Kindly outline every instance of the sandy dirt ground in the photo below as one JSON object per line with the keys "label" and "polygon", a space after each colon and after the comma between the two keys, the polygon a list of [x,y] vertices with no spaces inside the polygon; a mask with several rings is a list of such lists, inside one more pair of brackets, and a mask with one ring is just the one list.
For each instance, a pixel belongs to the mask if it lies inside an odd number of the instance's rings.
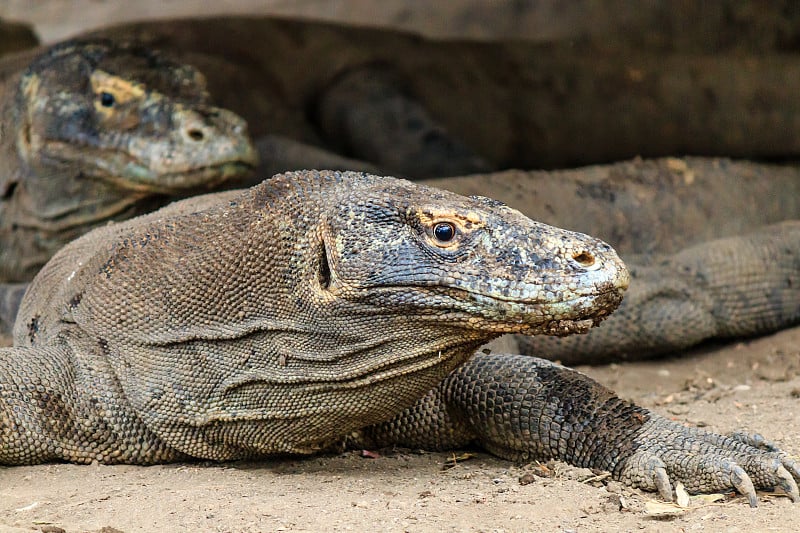
{"label": "sandy dirt ground", "polygon": [[[481,452],[446,469],[453,454],[397,450],[377,450],[377,457],[367,458],[359,451],[340,455],[261,462],[175,464],[149,467],[49,465],[0,469],[0,531],[98,532],[177,531],[241,532],[276,531],[470,531],[493,532],[539,531],[568,532],[619,531],[672,532],[794,532],[800,527],[800,504],[793,506],[786,497],[762,492],[760,508],[751,510],[742,497],[729,495],[724,501],[692,507],[673,516],[651,515],[646,511],[657,499],[654,495],[623,487],[591,472],[552,462],[543,467],[508,463]],[[742,428],[764,434],[795,455],[800,454],[800,327],[756,340],[698,350],[684,358],[582,369],[628,398],[679,421],[724,432]]]}

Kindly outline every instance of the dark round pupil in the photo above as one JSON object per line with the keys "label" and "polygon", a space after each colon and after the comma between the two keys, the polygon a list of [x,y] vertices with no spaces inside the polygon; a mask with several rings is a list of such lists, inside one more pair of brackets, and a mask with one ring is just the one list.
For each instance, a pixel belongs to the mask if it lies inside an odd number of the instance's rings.
{"label": "dark round pupil", "polygon": [[106,92],[102,92],[100,96],[100,101],[102,106],[106,107],[110,107],[114,105],[115,101],[113,94]]}
{"label": "dark round pupil", "polygon": [[455,229],[453,225],[448,223],[437,223],[434,228],[434,234],[436,238],[440,241],[446,242],[451,240],[455,235]]}

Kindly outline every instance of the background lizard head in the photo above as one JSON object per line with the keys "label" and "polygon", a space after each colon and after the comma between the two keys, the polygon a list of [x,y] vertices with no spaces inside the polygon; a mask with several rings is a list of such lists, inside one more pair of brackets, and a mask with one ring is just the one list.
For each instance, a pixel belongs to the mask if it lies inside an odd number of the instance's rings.
{"label": "background lizard head", "polygon": [[117,44],[103,40],[65,42],[52,48],[32,62],[20,78],[17,96],[19,114],[17,142],[18,153],[26,166],[40,176],[69,178],[88,177],[109,180],[124,189],[169,194],[196,187],[210,187],[251,168],[256,164],[256,154],[249,138],[245,121],[232,112],[210,105],[204,77],[193,67],[173,62],[152,50],[132,44]]}

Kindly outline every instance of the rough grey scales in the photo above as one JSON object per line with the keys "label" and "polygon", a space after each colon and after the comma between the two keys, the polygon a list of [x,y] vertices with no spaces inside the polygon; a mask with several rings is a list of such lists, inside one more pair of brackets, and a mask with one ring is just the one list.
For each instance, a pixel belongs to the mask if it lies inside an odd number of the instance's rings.
{"label": "rough grey scales", "polygon": [[143,464],[199,458],[224,460],[284,453],[312,453],[348,439],[351,444],[401,444],[437,449],[474,443],[510,459],[554,458],[608,470],[617,478],[671,498],[671,482],[681,481],[694,492],[736,488],[756,504],[755,487],[781,486],[796,501],[800,465],[756,437],[729,438],[677,424],[622,400],[586,376],[543,360],[517,355],[473,354],[485,342],[507,332],[561,335],[586,331],[618,307],[630,276],[614,251],[600,240],[535,222],[501,203],[482,197],[469,198],[395,179],[355,173],[301,172],[284,174],[251,189],[188,199],[143,217],[97,229],[62,249],[36,277],[24,299],[15,329],[15,347],[0,350],[0,463],[20,465],[54,460]]}

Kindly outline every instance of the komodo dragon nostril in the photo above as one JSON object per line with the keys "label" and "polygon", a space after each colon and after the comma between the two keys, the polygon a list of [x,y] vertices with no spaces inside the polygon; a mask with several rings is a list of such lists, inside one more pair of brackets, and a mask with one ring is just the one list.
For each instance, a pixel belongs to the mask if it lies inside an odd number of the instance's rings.
{"label": "komodo dragon nostril", "polygon": [[573,254],[572,259],[582,267],[588,270],[595,270],[600,268],[600,263],[596,261],[595,256],[591,253],[584,251]]}
{"label": "komodo dragon nostril", "polygon": [[190,138],[195,141],[201,141],[204,139],[204,135],[202,131],[198,129],[191,129],[187,131],[187,133]]}

